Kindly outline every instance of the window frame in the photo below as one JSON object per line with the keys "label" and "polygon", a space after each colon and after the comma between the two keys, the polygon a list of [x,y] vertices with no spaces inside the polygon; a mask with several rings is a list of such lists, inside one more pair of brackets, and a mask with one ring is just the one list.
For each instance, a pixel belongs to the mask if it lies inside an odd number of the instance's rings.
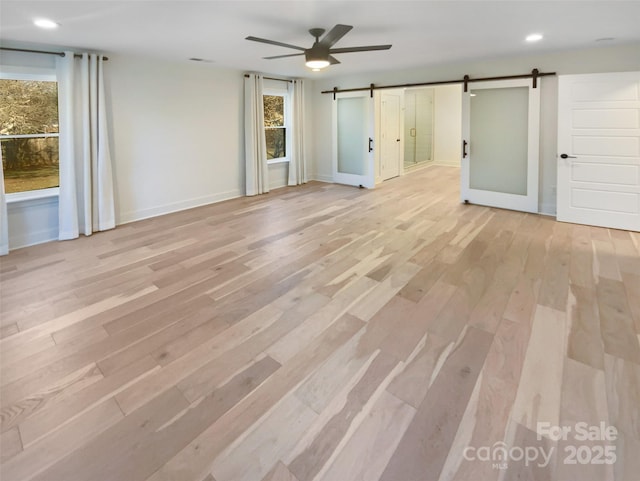
{"label": "window frame", "polygon": [[[40,81],[54,81],[58,86],[58,103],[60,98],[59,85],[55,70],[43,68],[21,67],[10,67],[2,66],[0,69],[0,80],[7,80]],[[18,202],[41,199],[59,196],[59,187],[50,187],[52,188],[37,189],[19,192],[5,193],[5,197],[7,204]],[[52,138],[50,137],[59,138],[59,131],[58,133],[36,134],[0,135],[0,138]],[[60,114],[58,107],[58,119]]]}
{"label": "window frame", "polygon": [[[284,117],[284,123],[283,127],[277,127],[285,129],[285,148],[286,156],[267,160],[267,165],[290,162],[290,154],[292,146],[291,141],[291,125],[290,121],[291,117],[290,112],[291,107],[290,94],[288,87],[288,82],[282,81],[269,81],[269,85],[263,88],[263,96],[276,96],[283,97]],[[268,127],[264,126],[265,135]]]}

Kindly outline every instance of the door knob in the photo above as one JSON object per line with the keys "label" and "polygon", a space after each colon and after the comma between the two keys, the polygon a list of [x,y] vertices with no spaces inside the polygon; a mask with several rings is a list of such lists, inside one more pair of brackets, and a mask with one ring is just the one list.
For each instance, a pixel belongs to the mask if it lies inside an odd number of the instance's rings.
{"label": "door knob", "polygon": [[563,159],[572,158],[576,158],[578,157],[567,155],[569,154],[562,154],[559,156]]}

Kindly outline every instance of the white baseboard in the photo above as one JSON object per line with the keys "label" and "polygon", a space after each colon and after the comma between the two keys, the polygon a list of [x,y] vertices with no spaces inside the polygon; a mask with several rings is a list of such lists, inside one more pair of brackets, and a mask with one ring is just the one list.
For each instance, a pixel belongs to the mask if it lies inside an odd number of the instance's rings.
{"label": "white baseboard", "polygon": [[436,160],[431,163],[433,165],[445,166],[460,167],[460,161],[452,160]]}
{"label": "white baseboard", "polygon": [[324,175],[318,174],[312,174],[309,176],[309,180],[311,180],[328,183],[334,183],[333,177],[331,176]]}
{"label": "white baseboard", "polygon": [[215,203],[235,198],[241,197],[244,193],[239,190],[230,191],[219,193],[160,206],[149,208],[137,211],[132,211],[120,214],[117,225],[127,224],[128,223],[155,217]]}

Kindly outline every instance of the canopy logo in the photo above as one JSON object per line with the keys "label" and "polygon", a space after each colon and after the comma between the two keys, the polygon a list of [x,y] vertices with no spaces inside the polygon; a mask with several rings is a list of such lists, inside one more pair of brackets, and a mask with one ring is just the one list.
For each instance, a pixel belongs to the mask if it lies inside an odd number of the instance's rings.
{"label": "canopy logo", "polygon": [[464,449],[463,456],[467,461],[482,461],[491,462],[494,468],[499,469],[506,469],[509,461],[524,461],[525,467],[534,464],[540,467],[546,467],[550,461],[554,451],[554,447],[551,447],[547,450],[543,447],[528,446],[523,448],[521,447],[509,447],[503,442],[496,442],[491,446],[487,446],[476,448],[468,446]]}
{"label": "canopy logo", "polygon": [[585,422],[579,422],[573,425],[557,426],[547,422],[538,422],[536,429],[537,441],[541,442],[535,446],[509,446],[504,442],[500,441],[488,446],[475,447],[467,446],[463,452],[464,460],[471,461],[491,462],[494,469],[506,469],[510,462],[522,462],[527,467],[531,466],[542,468],[546,468],[555,456],[558,461],[568,465],[587,464],[595,465],[600,464],[614,464],[617,460],[615,441],[618,436],[618,430],[614,427],[602,422],[597,425],[590,425]]}

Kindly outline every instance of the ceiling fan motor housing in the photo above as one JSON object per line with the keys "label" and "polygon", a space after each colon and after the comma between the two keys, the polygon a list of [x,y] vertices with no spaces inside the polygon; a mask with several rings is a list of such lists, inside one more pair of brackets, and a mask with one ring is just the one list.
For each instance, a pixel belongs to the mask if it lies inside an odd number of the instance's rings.
{"label": "ceiling fan motor housing", "polygon": [[328,61],[330,53],[329,52],[330,48],[317,42],[309,49],[305,50],[305,58],[307,62],[321,60]]}

